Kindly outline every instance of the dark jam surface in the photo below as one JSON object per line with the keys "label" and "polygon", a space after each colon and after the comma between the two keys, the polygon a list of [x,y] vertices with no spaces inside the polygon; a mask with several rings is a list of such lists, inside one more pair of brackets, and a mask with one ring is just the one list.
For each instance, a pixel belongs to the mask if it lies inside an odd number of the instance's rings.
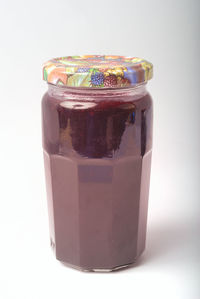
{"label": "dark jam surface", "polygon": [[46,93],[42,100],[43,122],[43,143],[50,227],[51,243],[56,255],[57,259],[76,267],[87,270],[104,269],[110,270],[133,263],[144,250],[145,245],[148,199],[151,158],[152,136],[152,102],[149,93],[136,99],[129,95],[122,95],[115,97],[107,97],[92,101],[78,100],[78,95],[76,100],[70,98],[60,99],[53,97]]}
{"label": "dark jam surface", "polygon": [[119,99],[111,100],[108,99],[95,102],[91,102],[70,100],[59,100],[46,94],[43,99],[43,142],[44,148],[48,153],[66,155],[72,156],[74,152],[83,157],[92,158],[101,158],[105,157],[112,158],[115,156],[141,154],[142,156],[152,147],[152,119],[151,96],[147,94],[138,100],[132,101],[131,97],[127,98],[120,97]]}

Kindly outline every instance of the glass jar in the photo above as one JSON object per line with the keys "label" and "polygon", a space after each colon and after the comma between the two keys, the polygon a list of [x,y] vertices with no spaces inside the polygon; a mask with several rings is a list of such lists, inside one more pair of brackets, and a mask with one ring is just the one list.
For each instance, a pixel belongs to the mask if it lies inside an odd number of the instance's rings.
{"label": "glass jar", "polygon": [[76,268],[89,271],[110,271],[128,266],[134,263],[144,250],[145,245],[152,144],[152,100],[146,89],[146,83],[152,76],[152,65],[143,59],[118,56],[71,56],[51,60],[45,64],[43,70],[44,78],[48,83],[48,90],[42,99],[43,139],[43,145],[49,216],[51,245],[55,251],[56,258],[61,261]]}

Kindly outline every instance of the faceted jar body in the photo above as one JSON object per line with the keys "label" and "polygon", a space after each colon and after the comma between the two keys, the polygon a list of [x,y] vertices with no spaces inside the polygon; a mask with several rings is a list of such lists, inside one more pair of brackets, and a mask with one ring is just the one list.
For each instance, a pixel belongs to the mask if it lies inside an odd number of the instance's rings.
{"label": "faceted jar body", "polygon": [[60,87],[49,85],[48,91],[44,96],[42,102],[43,128],[43,143],[46,179],[49,215],[51,244],[55,251],[57,259],[74,267],[90,271],[112,270],[132,264],[143,251],[145,246],[148,200],[152,142],[152,100],[144,85],[133,88],[113,90],[89,90]]}

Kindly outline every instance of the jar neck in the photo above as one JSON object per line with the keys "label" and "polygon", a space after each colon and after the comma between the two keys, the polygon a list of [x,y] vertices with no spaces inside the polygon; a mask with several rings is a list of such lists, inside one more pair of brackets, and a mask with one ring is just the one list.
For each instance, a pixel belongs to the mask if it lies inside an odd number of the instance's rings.
{"label": "jar neck", "polygon": [[98,101],[102,100],[102,98],[116,99],[119,97],[129,97],[131,96],[133,100],[135,100],[147,94],[146,83],[142,83],[144,84],[140,84],[133,86],[135,87],[121,88],[115,88],[117,89],[111,88],[110,89],[80,88],[63,86],[59,86],[51,84],[48,84],[48,93],[51,97],[55,97],[59,99],[63,99],[78,100],[76,99],[87,101],[94,101],[92,100]]}

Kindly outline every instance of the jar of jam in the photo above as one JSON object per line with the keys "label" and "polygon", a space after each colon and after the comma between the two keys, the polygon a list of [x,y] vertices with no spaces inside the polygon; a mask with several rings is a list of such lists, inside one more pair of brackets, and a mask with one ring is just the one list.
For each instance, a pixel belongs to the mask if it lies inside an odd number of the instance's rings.
{"label": "jar of jam", "polygon": [[66,264],[82,270],[91,271],[110,271],[129,266],[134,263],[144,250],[145,246],[151,159],[152,145],[152,100],[146,88],[147,81],[152,78],[152,64],[140,58],[119,56],[86,55],[84,56],[70,56],[53,59],[44,64],[43,71],[43,78],[48,82],[48,89],[42,100],[43,145],[49,217],[51,245],[55,252],[56,258]]}

